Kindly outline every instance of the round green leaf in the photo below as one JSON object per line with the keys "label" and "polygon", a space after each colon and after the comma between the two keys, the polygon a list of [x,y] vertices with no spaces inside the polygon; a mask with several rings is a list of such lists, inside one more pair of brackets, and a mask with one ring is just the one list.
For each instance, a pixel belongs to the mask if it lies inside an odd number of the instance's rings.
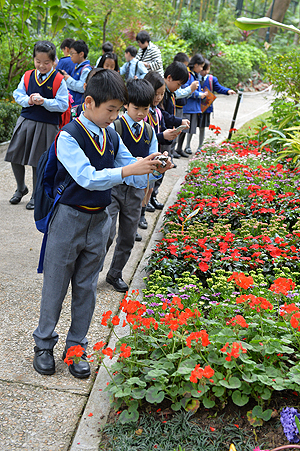
{"label": "round green leaf", "polygon": [[235,390],[232,394],[232,399],[234,403],[235,404],[239,406],[243,406],[248,403],[249,399],[249,397],[243,394],[238,390]]}

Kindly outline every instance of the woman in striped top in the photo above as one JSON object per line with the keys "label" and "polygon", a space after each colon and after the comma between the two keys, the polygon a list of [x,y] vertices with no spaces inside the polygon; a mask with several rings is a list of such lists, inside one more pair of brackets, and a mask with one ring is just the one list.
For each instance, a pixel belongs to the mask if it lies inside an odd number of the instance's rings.
{"label": "woman in striped top", "polygon": [[163,77],[164,75],[161,53],[158,47],[154,44],[151,41],[149,33],[145,31],[141,31],[136,35],[136,40],[140,48],[136,56],[136,59],[144,63],[145,67],[149,70],[157,72]]}

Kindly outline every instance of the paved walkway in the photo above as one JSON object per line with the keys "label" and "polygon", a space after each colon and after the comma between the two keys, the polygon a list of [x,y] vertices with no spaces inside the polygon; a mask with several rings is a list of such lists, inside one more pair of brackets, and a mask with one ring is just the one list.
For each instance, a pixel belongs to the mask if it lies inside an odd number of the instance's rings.
{"label": "paved walkway", "polygon": [[[72,377],[61,359],[65,338],[70,322],[70,292],[65,301],[57,330],[61,337],[54,353],[58,371],[52,376],[41,376],[33,370],[32,364],[34,343],[32,333],[38,322],[42,277],[36,271],[42,236],[35,228],[32,211],[28,211],[24,208],[31,195],[25,196],[19,205],[13,206],[8,201],[16,188],[10,165],[4,162],[4,151],[0,155],[0,179],[1,183],[0,200],[0,238],[1,242],[0,259],[0,299],[1,307],[0,318],[1,322],[0,341],[3,347],[0,378],[0,451],[19,450],[37,451],[98,450],[99,428],[109,409],[106,398],[91,387],[98,387],[101,381],[94,384],[96,373],[93,367],[92,376],[87,380],[79,380]],[[107,330],[100,325],[103,312],[110,309],[116,312],[122,296],[114,291],[105,281],[105,277],[113,248],[106,259],[104,271],[99,276],[97,303],[89,334],[90,350],[94,343],[100,340],[107,341]],[[124,273],[124,279],[129,283],[135,274],[133,288],[142,288],[144,273],[140,271],[145,266],[145,262],[141,263],[137,272],[135,271],[144,254],[151,249],[153,241],[159,238],[159,226],[155,227],[161,212],[147,213],[149,229],[140,231],[144,241],[135,244],[134,250]],[[221,138],[227,137],[237,97],[219,96],[215,102],[215,116],[211,120],[212,124],[220,126],[222,131]],[[172,203],[174,197],[187,167],[187,160],[182,158],[178,162],[178,168],[167,173],[159,195],[160,201]],[[270,99],[266,100],[263,95],[245,97],[240,107],[236,128],[251,118],[269,109]],[[97,406],[103,414],[88,417],[90,406]],[[26,183],[31,187],[31,168],[26,168]],[[191,148],[196,149],[198,140],[194,137]],[[147,243],[152,240],[147,251]]]}

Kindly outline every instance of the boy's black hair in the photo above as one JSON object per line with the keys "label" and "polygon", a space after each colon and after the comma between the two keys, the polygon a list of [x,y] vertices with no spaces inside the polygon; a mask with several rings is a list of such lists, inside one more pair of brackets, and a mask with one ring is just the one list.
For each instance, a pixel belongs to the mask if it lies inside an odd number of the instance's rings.
{"label": "boy's black hair", "polygon": [[94,68],[90,71],[89,72],[87,76],[85,83],[86,81],[86,85],[90,79],[98,72],[102,70],[101,68],[96,68],[96,67]]}
{"label": "boy's black hair", "polygon": [[77,40],[71,44],[70,49],[72,48],[73,49],[78,53],[84,52],[84,58],[86,58],[88,54],[89,50],[88,45],[84,42],[86,41],[81,40]]}
{"label": "boy's black hair", "polygon": [[165,85],[165,82],[161,75],[157,72],[153,71],[149,71],[145,76],[143,79],[148,81],[153,87],[155,92],[162,86]]}
{"label": "boy's black hair", "polygon": [[203,65],[203,70],[207,70],[211,65],[211,62],[207,59],[205,57],[204,67]]}
{"label": "boy's black hair", "polygon": [[178,62],[185,63],[185,62],[189,63],[190,60],[187,54],[183,52],[178,52],[174,57],[173,62]]}
{"label": "boy's black hair", "polygon": [[35,58],[37,53],[47,53],[48,57],[53,61],[55,61],[56,55],[56,49],[55,45],[51,42],[46,40],[42,41],[37,41],[34,46],[33,51],[33,58]]}
{"label": "boy's black hair", "polygon": [[128,99],[128,104],[132,103],[134,105],[138,107],[147,107],[153,104],[155,93],[153,86],[145,79],[131,79],[127,81]]}
{"label": "boy's black hair", "polygon": [[100,68],[89,81],[84,94],[84,98],[90,96],[94,99],[96,108],[100,106],[100,104],[104,103],[110,100],[120,100],[124,104],[128,104],[128,93],[124,82],[121,76],[118,72],[107,69]]}
{"label": "boy's black hair", "polygon": [[106,59],[111,59],[115,61],[115,66],[114,70],[118,72],[119,72],[118,58],[116,54],[112,52],[108,52],[104,54],[103,54],[97,66],[97,68],[103,68],[104,63]]}
{"label": "boy's black hair", "polygon": [[72,44],[76,41],[72,38],[67,38],[63,40],[60,46],[61,51],[62,50],[66,47],[70,49]]}
{"label": "boy's black hair", "polygon": [[137,50],[135,46],[131,45],[129,46],[125,49],[125,53],[130,53],[130,55],[134,58],[136,56],[137,52]]}
{"label": "boy's black hair", "polygon": [[186,83],[188,79],[188,71],[186,67],[183,63],[175,61],[168,66],[165,71],[164,76],[165,80],[169,75],[171,76],[173,81],[181,81],[182,85]]}
{"label": "boy's black hair", "polygon": [[113,44],[111,42],[107,41],[102,45],[102,50],[104,53],[113,52]]}
{"label": "boy's black hair", "polygon": [[136,41],[140,41],[143,45],[146,42],[150,42],[151,39],[149,33],[147,31],[143,30],[144,31],[140,31],[136,36]]}
{"label": "boy's black hair", "polygon": [[201,65],[201,64],[203,65],[205,61],[204,57],[200,54],[195,54],[191,59],[188,65],[190,69],[193,69],[195,64]]}

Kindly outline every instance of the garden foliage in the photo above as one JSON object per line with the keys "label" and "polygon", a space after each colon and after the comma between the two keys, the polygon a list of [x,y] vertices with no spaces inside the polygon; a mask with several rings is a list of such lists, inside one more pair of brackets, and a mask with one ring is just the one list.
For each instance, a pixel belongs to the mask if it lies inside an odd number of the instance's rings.
{"label": "garden foliage", "polygon": [[[298,220],[300,199],[299,171],[274,162],[270,151],[260,152],[258,142],[253,141],[247,144],[238,143],[207,147],[192,163],[176,202],[167,211],[163,228],[164,236],[153,251],[147,267],[150,272],[143,300],[139,299],[137,291],[125,296],[120,305],[123,319],[109,311],[104,313],[101,324],[105,326],[117,325],[130,326],[130,334],[119,340],[114,350],[102,342],[95,344],[93,356],[105,365],[104,356],[118,359],[111,365],[112,379],[108,387],[112,402],[118,410],[121,406],[120,421],[124,423],[137,420],[139,406],[145,401],[155,405],[168,402],[173,411],[184,409],[194,412],[201,406],[221,409],[230,399],[236,406],[243,406],[253,399],[258,403],[251,411],[256,421],[269,421],[272,412],[267,405],[273,393],[285,390],[300,391],[300,308],[300,296],[296,285],[299,281],[300,224]],[[80,357],[81,347],[69,350],[66,363]]]}

